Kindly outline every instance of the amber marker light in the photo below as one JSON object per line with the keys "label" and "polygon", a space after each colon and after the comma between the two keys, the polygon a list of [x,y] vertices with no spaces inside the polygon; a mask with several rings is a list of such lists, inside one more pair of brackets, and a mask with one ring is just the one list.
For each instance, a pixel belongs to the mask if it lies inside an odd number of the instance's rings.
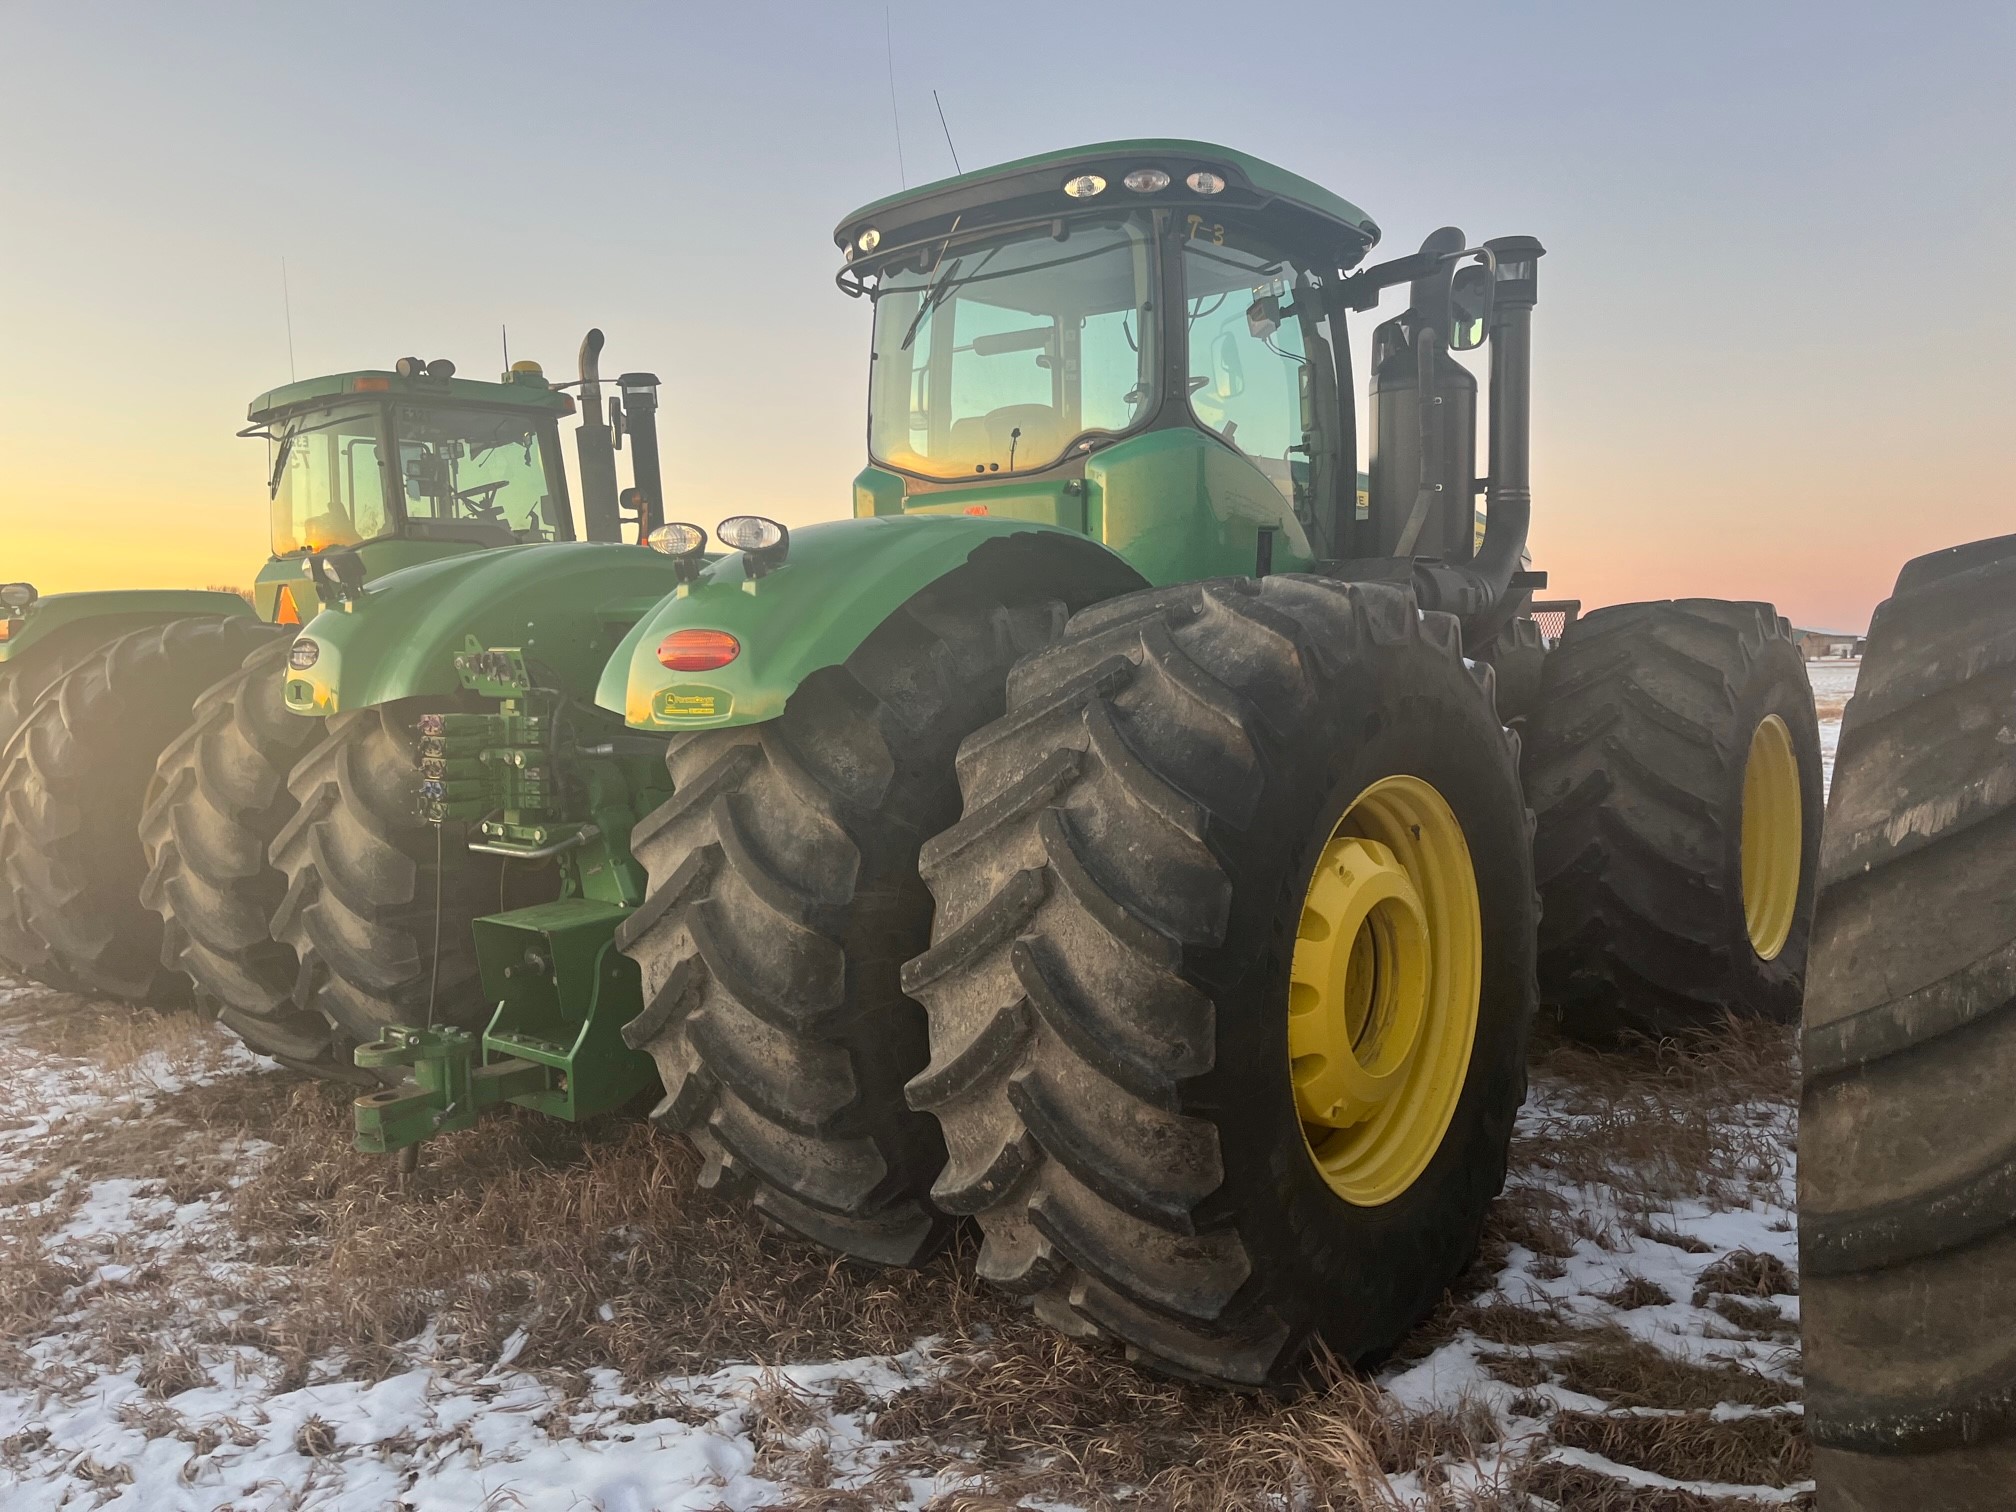
{"label": "amber marker light", "polygon": [[683,629],[670,633],[657,647],[657,658],[664,667],[677,672],[699,672],[717,669],[737,658],[740,650],[739,641],[730,633],[709,629]]}

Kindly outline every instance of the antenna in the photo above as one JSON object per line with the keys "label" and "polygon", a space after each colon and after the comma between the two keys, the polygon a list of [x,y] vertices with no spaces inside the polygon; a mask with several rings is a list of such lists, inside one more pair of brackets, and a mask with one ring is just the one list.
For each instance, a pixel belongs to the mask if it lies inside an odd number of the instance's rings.
{"label": "antenna", "polygon": [[893,59],[893,32],[891,26],[889,7],[885,5],[885,43],[892,114],[899,164],[899,178],[902,187],[907,189],[907,171],[904,161]]}
{"label": "antenna", "polygon": [[511,369],[508,344],[508,326],[500,322],[500,336],[502,344],[503,362],[503,371],[508,374]]}
{"label": "antenna", "polygon": [[944,113],[942,103],[939,99],[938,91],[934,88],[932,94],[947,144],[952,156],[956,173],[963,173]]}
{"label": "antenna", "polygon": [[283,283],[283,308],[285,316],[290,372],[290,383],[296,380],[294,341],[291,320],[291,290],[289,285],[286,259],[283,255],[281,259]]}

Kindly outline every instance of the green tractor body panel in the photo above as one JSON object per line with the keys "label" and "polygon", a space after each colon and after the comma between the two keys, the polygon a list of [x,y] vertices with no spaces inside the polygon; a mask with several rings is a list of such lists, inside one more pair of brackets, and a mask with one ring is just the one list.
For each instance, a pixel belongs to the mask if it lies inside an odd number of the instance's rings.
{"label": "green tractor body panel", "polygon": [[[1140,583],[1124,564],[1073,531],[1039,520],[953,512],[885,516],[821,523],[792,534],[786,563],[752,579],[739,553],[715,561],[636,624],[607,663],[595,700],[636,728],[665,732],[757,723],[778,716],[805,676],[843,661],[912,596],[965,564],[983,547],[1019,540],[1019,549],[1054,552],[1059,571],[1075,556],[1089,570]],[[683,629],[726,631],[743,649],[729,664],[703,673],[669,671],[657,657],[666,636]],[[1025,501],[1041,498],[1025,485],[1016,492]]]}
{"label": "green tractor body panel", "polygon": [[24,661],[40,648],[56,644],[75,645],[87,639],[102,643],[133,630],[177,619],[204,616],[250,616],[254,611],[240,595],[223,590],[111,590],[55,594],[39,599],[20,617],[0,620],[0,664]]}
{"label": "green tractor body panel", "polygon": [[289,668],[285,703],[296,713],[326,715],[422,695],[452,696],[462,688],[454,661],[473,638],[481,647],[513,646],[563,690],[590,689],[615,644],[676,582],[675,564],[660,553],[612,543],[563,542],[530,544],[454,554],[366,582],[354,598],[318,613],[304,628],[301,641],[313,644],[313,661]]}
{"label": "green tractor body panel", "polygon": [[[312,617],[318,608],[314,584],[308,573],[306,552],[267,560],[252,583],[255,610],[263,620],[278,622],[282,619],[281,592],[286,587],[299,618]],[[389,538],[365,542],[354,548],[371,579],[381,578],[403,568],[451,556],[469,555],[476,548],[461,542]]]}
{"label": "green tractor body panel", "polygon": [[[1302,571],[1314,564],[1315,552],[1289,501],[1260,470],[1230,447],[1193,429],[1149,431],[1088,457],[1082,477],[1039,477],[931,487],[905,497],[906,480],[879,467],[866,468],[853,485],[856,520],[820,524],[793,534],[786,565],[751,581],[738,555],[718,560],[635,627],[608,663],[596,700],[635,728],[667,731],[750,724],[776,717],[804,676],[843,661],[905,600],[966,563],[981,542],[1030,531],[1082,539],[1150,585],[1255,572],[1264,531],[1272,534],[1266,554],[1271,571]],[[734,635],[743,649],[729,665],[704,674],[672,672],[658,662],[657,647],[673,630],[715,629]]]}

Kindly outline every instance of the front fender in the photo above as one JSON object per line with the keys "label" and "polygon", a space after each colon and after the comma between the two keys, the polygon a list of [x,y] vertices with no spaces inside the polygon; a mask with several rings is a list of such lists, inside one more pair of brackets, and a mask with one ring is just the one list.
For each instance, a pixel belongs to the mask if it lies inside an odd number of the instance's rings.
{"label": "front fender", "polygon": [[[828,521],[793,533],[786,564],[752,580],[738,554],[715,561],[691,584],[682,585],[630,630],[603,669],[595,700],[637,729],[668,731],[747,725],[778,717],[795,688],[812,672],[844,662],[867,637],[917,592],[969,563],[996,562],[1003,571],[1034,573],[1062,597],[1070,584],[1086,599],[1146,585],[1121,557],[1073,530],[993,516],[889,516]],[[741,652],[726,666],[704,673],[673,673],[658,662],[657,648],[667,635],[685,627],[726,631],[740,642]]]}
{"label": "front fender", "polygon": [[[461,685],[452,661],[472,635],[482,646],[523,648],[541,684],[586,697],[612,648],[636,619],[658,602],[677,581],[670,558],[632,545],[556,541],[469,552],[405,568],[365,586],[356,601],[322,610],[301,630],[285,687],[285,703],[296,713],[324,716],[416,696],[453,694]],[[301,666],[304,643],[313,644],[313,660]]]}
{"label": "front fender", "polygon": [[0,636],[0,663],[22,659],[37,645],[61,639],[67,644],[93,638],[105,642],[136,629],[181,618],[208,616],[250,616],[254,610],[240,595],[222,590],[113,590],[55,594],[37,600],[24,617],[7,621],[4,636]]}

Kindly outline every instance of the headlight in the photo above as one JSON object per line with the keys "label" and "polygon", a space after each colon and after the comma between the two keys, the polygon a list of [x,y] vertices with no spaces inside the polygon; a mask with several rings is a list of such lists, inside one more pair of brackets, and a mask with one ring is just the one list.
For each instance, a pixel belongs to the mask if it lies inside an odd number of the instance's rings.
{"label": "headlight", "polygon": [[1226,186],[1226,182],[1222,176],[1206,170],[1200,170],[1187,175],[1186,184],[1195,192],[1206,195],[1214,195],[1220,193]]}
{"label": "headlight", "polygon": [[1131,171],[1122,179],[1126,188],[1137,193],[1153,193],[1167,188],[1171,181],[1169,173],[1157,168],[1143,168]]}
{"label": "headlight", "polygon": [[1063,187],[1063,191],[1066,195],[1075,199],[1089,199],[1103,193],[1107,186],[1107,179],[1095,173],[1087,173],[1068,180]]}
{"label": "headlight", "polygon": [[715,536],[723,546],[736,550],[755,553],[775,551],[788,543],[788,530],[780,523],[765,517],[750,515],[739,515],[724,519],[717,524]]}
{"label": "headlight", "polygon": [[288,665],[295,670],[306,670],[315,665],[319,658],[320,648],[318,642],[303,636],[293,644],[288,653]]}
{"label": "headlight", "polygon": [[647,536],[646,542],[651,548],[669,556],[680,558],[696,556],[704,550],[708,537],[704,528],[686,522],[670,522],[654,528]]}
{"label": "headlight", "polygon": [[873,252],[878,246],[881,239],[879,230],[871,227],[864,230],[855,240],[855,245],[862,254]]}

